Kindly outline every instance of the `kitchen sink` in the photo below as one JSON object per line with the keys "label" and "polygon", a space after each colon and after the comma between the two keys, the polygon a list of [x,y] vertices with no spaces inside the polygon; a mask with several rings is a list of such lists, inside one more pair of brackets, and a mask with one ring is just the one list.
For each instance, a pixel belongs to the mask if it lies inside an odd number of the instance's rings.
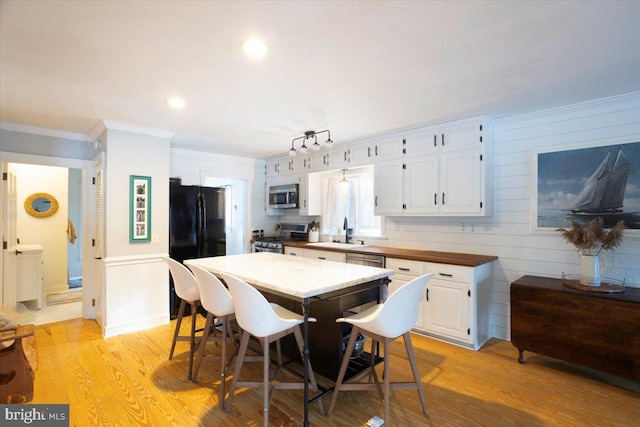
{"label": "kitchen sink", "polygon": [[349,249],[354,249],[360,247],[365,247],[369,245],[363,245],[358,243],[354,243],[332,242],[319,242],[317,243],[308,243],[307,246],[312,246],[320,248],[326,248]]}

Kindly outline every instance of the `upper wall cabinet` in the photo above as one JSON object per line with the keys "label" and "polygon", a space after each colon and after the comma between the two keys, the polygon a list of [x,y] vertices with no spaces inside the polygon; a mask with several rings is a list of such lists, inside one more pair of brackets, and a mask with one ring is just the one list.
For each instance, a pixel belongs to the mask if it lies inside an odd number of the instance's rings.
{"label": "upper wall cabinet", "polygon": [[[296,156],[269,160],[267,164],[267,178],[286,176],[297,179],[294,175],[348,168],[374,164],[375,208],[376,215],[486,216],[492,215],[493,129],[489,118],[482,116],[473,118],[431,126],[350,144],[339,144],[331,150],[323,150]],[[307,208],[301,207],[302,215],[310,215],[317,210],[311,205]],[[312,202],[313,190],[308,201]]]}
{"label": "upper wall cabinet", "polygon": [[437,215],[460,216],[483,216],[492,214],[492,134],[490,122],[485,117],[481,117],[422,129],[407,133],[404,138],[404,154],[402,158],[375,163],[375,212],[379,215]]}
{"label": "upper wall cabinet", "polygon": [[266,176],[269,177],[277,176],[279,175],[288,173],[288,157],[286,158],[271,159],[267,161],[266,170]]}
{"label": "upper wall cabinet", "polygon": [[311,155],[307,154],[304,155],[300,154],[294,157],[289,156],[275,159],[268,160],[266,167],[266,177],[271,177],[308,172],[311,168]]}

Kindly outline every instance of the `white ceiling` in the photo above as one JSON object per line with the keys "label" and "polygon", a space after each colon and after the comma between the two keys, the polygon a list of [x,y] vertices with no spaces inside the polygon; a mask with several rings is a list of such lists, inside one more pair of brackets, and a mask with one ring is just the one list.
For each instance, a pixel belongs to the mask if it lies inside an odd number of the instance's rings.
{"label": "white ceiling", "polygon": [[[397,130],[484,114],[501,117],[640,90],[640,1],[525,2],[475,1],[340,1],[232,1],[1,1],[0,6],[0,122],[90,134],[103,119],[175,132],[171,146],[251,157],[285,155],[293,139],[307,130],[329,129],[336,144]],[[242,41],[253,35],[262,37],[269,46],[269,54],[260,61],[246,58],[239,47]],[[181,111],[170,110],[163,102],[172,95],[184,96],[188,105]]]}

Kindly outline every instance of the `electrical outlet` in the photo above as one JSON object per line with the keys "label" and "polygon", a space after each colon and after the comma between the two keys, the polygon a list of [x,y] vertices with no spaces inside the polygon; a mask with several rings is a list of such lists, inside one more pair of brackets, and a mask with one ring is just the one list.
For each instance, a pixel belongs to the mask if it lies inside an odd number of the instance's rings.
{"label": "electrical outlet", "polygon": [[463,233],[467,232],[468,227],[467,224],[463,224],[465,223],[461,224],[461,232]]}
{"label": "electrical outlet", "polygon": [[158,235],[154,233],[153,235],[152,233],[151,239],[151,243],[158,243]]}
{"label": "electrical outlet", "polygon": [[492,233],[493,231],[492,225],[488,224],[484,225],[483,224],[482,229],[483,233]]}

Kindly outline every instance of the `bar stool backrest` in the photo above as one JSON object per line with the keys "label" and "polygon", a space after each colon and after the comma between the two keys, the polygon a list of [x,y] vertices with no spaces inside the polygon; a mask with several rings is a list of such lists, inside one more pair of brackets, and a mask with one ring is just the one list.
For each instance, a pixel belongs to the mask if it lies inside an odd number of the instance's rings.
{"label": "bar stool backrest", "polygon": [[[380,307],[372,316],[369,322],[363,328],[381,336],[392,338],[399,337],[414,327],[417,320],[420,302],[425,291],[427,284],[432,277],[434,273],[429,273],[416,278],[405,284],[395,291]],[[362,322],[367,321],[363,317]]]}
{"label": "bar stool backrest", "polygon": [[182,264],[169,257],[162,257],[169,267],[173,280],[176,294],[182,299],[189,302],[198,301],[200,297],[199,289],[196,281],[190,270]]}
{"label": "bar stool backrest", "polygon": [[234,313],[234,307],[231,295],[224,285],[215,275],[204,269],[198,266],[190,265],[189,267],[193,274],[199,287],[201,303],[205,310],[213,314],[217,317],[229,315]]}
{"label": "bar stool backrest", "polygon": [[233,298],[236,319],[241,328],[256,337],[265,337],[277,334],[294,326],[300,323],[299,319],[288,319],[279,317],[275,312],[274,309],[264,296],[255,288],[238,278],[234,276],[226,274],[220,274],[221,279],[226,283]]}

